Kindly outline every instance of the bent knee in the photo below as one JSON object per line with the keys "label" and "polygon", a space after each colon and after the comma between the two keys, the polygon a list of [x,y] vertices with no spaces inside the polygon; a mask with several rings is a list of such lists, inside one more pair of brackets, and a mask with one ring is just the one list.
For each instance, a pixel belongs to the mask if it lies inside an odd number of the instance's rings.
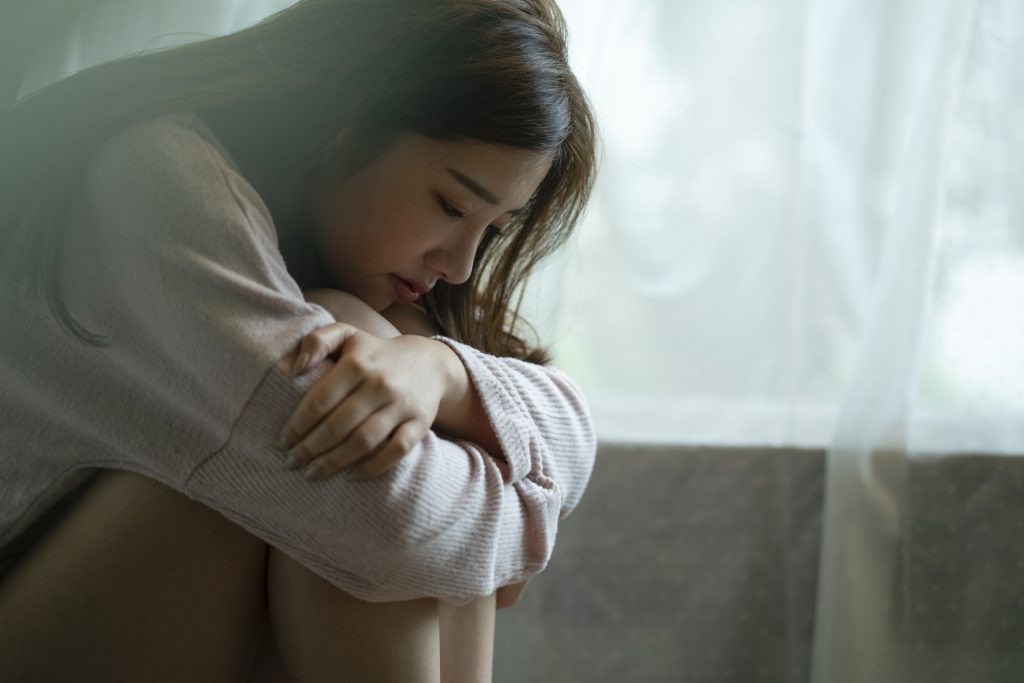
{"label": "bent knee", "polygon": [[377,336],[387,338],[399,336],[399,330],[382,315],[367,304],[353,295],[338,290],[326,289],[312,289],[303,292],[305,299],[310,302],[321,306],[330,312],[337,321],[346,323]]}
{"label": "bent knee", "polygon": [[395,602],[367,602],[352,596],[276,549],[270,548],[268,560],[268,592],[270,616],[280,657],[289,673],[298,680],[314,680],[315,672],[332,672],[358,680],[437,681],[440,663],[439,607],[436,598],[426,598]]}

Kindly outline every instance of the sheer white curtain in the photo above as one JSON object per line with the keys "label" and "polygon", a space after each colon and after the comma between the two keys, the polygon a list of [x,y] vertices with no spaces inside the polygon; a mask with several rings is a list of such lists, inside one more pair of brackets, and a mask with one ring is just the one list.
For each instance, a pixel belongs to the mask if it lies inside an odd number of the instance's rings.
{"label": "sheer white curtain", "polygon": [[[833,442],[839,412],[866,371],[898,361],[887,352],[864,360],[875,328],[928,311],[929,334],[906,360],[921,410],[914,420],[920,446],[1019,452],[1024,441],[1007,416],[1021,415],[1024,362],[1017,340],[1024,322],[1013,305],[1022,299],[1020,201],[1010,189],[1020,178],[1022,88],[1013,56],[1022,50],[1013,19],[1020,3],[995,0],[945,2],[809,0],[658,1],[562,0],[572,30],[574,62],[598,110],[605,141],[604,164],[595,202],[579,239],[534,288],[529,302],[539,328],[556,342],[559,359],[587,387],[604,439],[628,441],[821,446]],[[900,260],[927,253],[928,285],[904,309],[885,308],[886,269],[899,273]],[[900,202],[921,184],[931,184],[931,200],[913,211]],[[929,223],[927,234],[900,238],[908,221]],[[984,411],[964,404],[982,393],[987,399]]]}
{"label": "sheer white curtain", "polygon": [[[969,453],[1020,456],[1024,451],[1024,230],[1015,185],[1024,179],[1024,139],[1018,119],[1024,105],[1020,66],[1024,53],[1024,6],[1000,0],[950,0],[894,3],[841,0],[818,4],[811,15],[811,68],[820,87],[812,95],[810,113],[825,132],[816,147],[831,149],[841,165],[861,168],[846,177],[843,189],[865,207],[856,220],[864,231],[879,229],[881,257],[848,386],[843,389],[840,414],[829,448],[813,669],[815,681],[1009,680],[1020,673],[1024,659],[1000,643],[1005,621],[968,579],[935,586],[921,579],[920,564],[942,564],[982,575],[981,559],[971,557],[971,542],[991,532],[981,523],[963,535],[968,544],[943,558],[919,558],[920,534],[952,533],[956,526],[922,531],[922,520],[935,517],[913,498],[912,471],[938,456]],[[965,603],[956,626],[919,618],[937,602]],[[851,33],[874,36],[874,45],[863,39],[835,50]],[[817,165],[817,183],[828,185],[838,182]],[[866,84],[861,93],[836,85],[844,81]],[[846,117],[859,108],[869,115],[853,122]],[[991,468],[981,476],[998,477],[1000,471]]]}
{"label": "sheer white curtain", "polygon": [[[800,0],[711,2],[563,0],[573,33],[575,59],[604,127],[605,161],[596,202],[574,251],[552,266],[530,299],[544,330],[557,339],[558,359],[587,388],[604,440],[811,446],[828,448],[828,464],[812,677],[814,681],[1011,680],[1024,669],[1024,657],[1002,637],[1020,626],[1023,604],[1009,620],[969,578],[936,586],[920,580],[919,536],[960,530],[962,535],[929,563],[954,567],[965,577],[985,575],[970,547],[993,529],[969,528],[948,509],[945,528],[922,530],[922,512],[911,499],[910,469],[957,454],[1021,455],[1024,451],[1024,203],[1024,7],[1014,0]],[[957,604],[958,623],[921,623],[918,613],[937,602]],[[564,293],[555,308],[546,303],[554,292]],[[973,477],[1000,476],[981,467]]]}

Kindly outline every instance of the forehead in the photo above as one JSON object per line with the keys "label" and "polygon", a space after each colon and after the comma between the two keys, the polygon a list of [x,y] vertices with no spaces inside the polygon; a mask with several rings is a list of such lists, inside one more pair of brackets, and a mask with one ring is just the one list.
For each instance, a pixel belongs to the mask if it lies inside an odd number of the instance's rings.
{"label": "forehead", "polygon": [[400,137],[392,150],[395,154],[394,162],[414,167],[433,181],[458,184],[457,175],[468,177],[491,192],[503,204],[520,206],[530,198],[549,170],[554,154],[531,151],[468,140],[439,140],[407,132]]}

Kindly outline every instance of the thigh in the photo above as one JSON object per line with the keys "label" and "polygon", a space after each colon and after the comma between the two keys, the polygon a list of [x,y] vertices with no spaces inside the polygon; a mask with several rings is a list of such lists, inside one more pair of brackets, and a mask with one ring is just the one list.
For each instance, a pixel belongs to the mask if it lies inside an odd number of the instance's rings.
{"label": "thigh", "polygon": [[409,683],[433,683],[440,680],[440,654],[438,600],[432,598],[395,602],[365,602],[348,594],[272,547],[268,560],[268,584],[269,611],[276,651],[291,681],[305,683],[350,680],[372,683],[396,682]]}
{"label": "thigh", "polygon": [[88,491],[9,573],[0,586],[0,668],[6,680],[39,681],[73,680],[77,682],[135,680],[158,681],[245,681],[254,658],[266,612],[266,545],[214,511],[149,478],[123,471],[103,471]]}

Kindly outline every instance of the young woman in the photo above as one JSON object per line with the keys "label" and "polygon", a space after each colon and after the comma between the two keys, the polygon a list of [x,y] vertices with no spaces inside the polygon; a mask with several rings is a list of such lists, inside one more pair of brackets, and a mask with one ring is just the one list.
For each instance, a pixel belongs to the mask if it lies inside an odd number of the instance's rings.
{"label": "young woman", "polygon": [[240,33],[91,68],[22,100],[0,120],[0,478],[5,482],[0,511],[0,671],[13,680],[309,680],[488,680],[495,605],[514,603],[516,592],[550,560],[558,524],[579,502],[593,466],[595,442],[586,407],[575,384],[518,335],[518,296],[529,273],[572,234],[593,183],[595,136],[591,112],[567,64],[564,21],[550,0],[306,0]]}

